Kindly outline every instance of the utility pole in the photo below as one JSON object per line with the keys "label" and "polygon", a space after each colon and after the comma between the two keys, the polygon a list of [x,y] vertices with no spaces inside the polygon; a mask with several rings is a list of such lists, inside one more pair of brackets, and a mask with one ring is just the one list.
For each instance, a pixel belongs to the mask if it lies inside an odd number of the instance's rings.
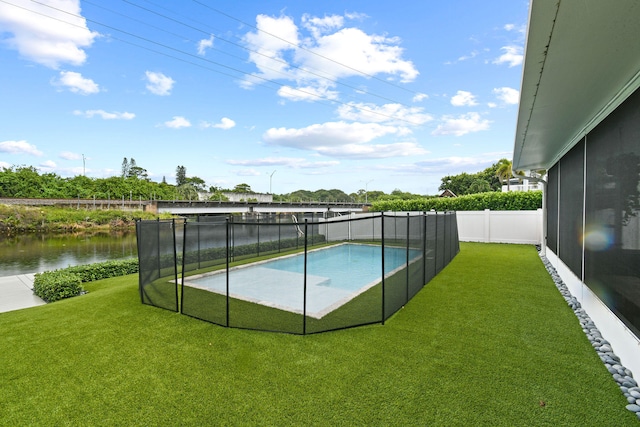
{"label": "utility pole", "polygon": [[365,182],[365,204],[369,203],[368,202],[368,184],[374,180],[372,179]]}
{"label": "utility pole", "polygon": [[84,154],[82,154],[83,164],[83,176],[86,176],[86,169],[85,165],[86,165],[85,161],[86,159]]}
{"label": "utility pole", "polygon": [[277,172],[276,171],[275,169],[270,175],[270,179],[269,194],[272,194],[272,179],[273,175]]}

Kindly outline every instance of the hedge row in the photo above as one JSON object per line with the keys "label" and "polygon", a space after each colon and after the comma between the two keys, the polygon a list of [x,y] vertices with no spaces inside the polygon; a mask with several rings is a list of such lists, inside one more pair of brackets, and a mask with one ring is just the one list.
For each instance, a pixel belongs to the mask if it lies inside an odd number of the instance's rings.
{"label": "hedge row", "polygon": [[138,258],[130,258],[132,259],[114,260],[85,265],[81,265],[69,267],[64,270],[78,275],[83,283],[114,277],[118,277],[139,272]]}
{"label": "hedge row", "polygon": [[531,191],[529,192],[491,192],[479,193],[450,198],[425,198],[405,200],[391,200],[377,201],[372,204],[370,211],[376,211],[380,212],[389,211],[475,211],[488,209],[493,210],[535,210],[542,207],[542,191]]}
{"label": "hedge row", "polygon": [[62,269],[35,274],[34,281],[34,293],[47,302],[51,302],[79,295],[84,291],[82,283],[130,274],[138,273],[138,258],[121,260],[114,260],[86,265],[74,266]]}

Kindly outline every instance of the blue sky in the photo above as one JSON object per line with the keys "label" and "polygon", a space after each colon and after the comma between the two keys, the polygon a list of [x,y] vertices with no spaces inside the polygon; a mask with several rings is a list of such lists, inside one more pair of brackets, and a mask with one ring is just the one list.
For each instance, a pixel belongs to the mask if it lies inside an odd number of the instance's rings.
{"label": "blue sky", "polygon": [[227,188],[246,182],[256,192],[288,193],[300,189],[314,190],[338,188],[350,194],[360,189],[435,194],[444,175],[480,171],[501,158],[512,158],[528,11],[527,0],[496,0],[491,2],[414,0],[395,3],[369,1],[267,1],[59,0],[0,0],[0,167],[27,165],[65,177],[83,174],[95,178],[119,175],[123,158],[132,158],[156,181],[174,182],[177,165],[186,167],[187,176],[201,177],[207,184]]}

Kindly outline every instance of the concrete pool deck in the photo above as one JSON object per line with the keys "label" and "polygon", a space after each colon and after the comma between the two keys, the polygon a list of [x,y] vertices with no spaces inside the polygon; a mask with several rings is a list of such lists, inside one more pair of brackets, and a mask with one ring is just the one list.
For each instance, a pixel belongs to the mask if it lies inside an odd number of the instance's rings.
{"label": "concrete pool deck", "polygon": [[34,273],[9,276],[0,277],[0,313],[27,308],[33,307],[46,304],[47,303],[35,295],[32,289],[33,287]]}

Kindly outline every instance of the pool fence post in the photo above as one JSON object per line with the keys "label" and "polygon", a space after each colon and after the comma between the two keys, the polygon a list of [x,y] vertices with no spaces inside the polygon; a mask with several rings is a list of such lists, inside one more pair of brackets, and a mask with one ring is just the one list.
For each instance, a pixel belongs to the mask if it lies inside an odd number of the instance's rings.
{"label": "pool fence post", "polygon": [[381,245],[382,249],[381,254],[382,281],[382,308],[381,306],[382,312],[382,325],[386,324],[385,323],[385,229],[384,225],[385,221],[385,216],[383,211],[381,214]]}
{"label": "pool fence post", "polygon": [[434,245],[434,278],[436,274],[437,276],[438,270],[438,245],[439,247],[438,240],[438,220],[439,214],[436,210],[435,215],[435,224]]}
{"label": "pool fence post", "polygon": [[202,268],[201,267],[201,251],[200,230],[200,216],[199,214],[196,218],[198,223],[197,230],[197,255],[198,269]]}
{"label": "pool fence post", "polygon": [[[171,224],[172,232],[173,250],[174,272],[175,294],[175,311],[179,313],[178,296],[178,286],[177,263],[177,254],[176,235],[175,218],[173,218]],[[186,222],[186,218],[184,221]]]}
{"label": "pool fence post", "polygon": [[[182,256],[182,261],[181,278],[180,285],[181,283],[180,300],[180,313],[184,312],[183,311],[184,299],[184,282],[185,272],[186,252],[185,247],[186,249],[187,233],[187,222],[185,217],[184,221],[183,228],[182,249],[183,247]],[[174,240],[175,238],[175,228],[174,230]]]}
{"label": "pool fence post", "polygon": [[[231,222],[230,227],[228,231],[228,236],[229,234],[228,240],[231,244],[230,257],[233,258],[235,257],[235,236],[234,217],[232,213],[226,220]],[[228,242],[227,247],[229,244]]]}
{"label": "pool fence post", "polygon": [[423,253],[423,271],[422,288],[426,283],[426,274],[427,252],[427,214],[424,210],[422,213],[423,223],[421,239],[422,239]]}
{"label": "pool fence post", "polygon": [[231,227],[229,216],[226,219],[226,326],[229,327],[229,315],[230,317],[229,310],[229,264],[230,252],[229,248],[230,238],[230,225]]}
{"label": "pool fence post", "polygon": [[446,210],[444,213],[444,228],[443,249],[443,267],[447,265],[448,262],[447,257],[447,241],[448,235],[447,237],[448,226],[447,228],[448,222],[448,214]]}
{"label": "pool fence post", "polygon": [[307,260],[308,238],[308,219],[305,218],[304,233],[305,231],[304,248],[304,268],[303,291],[304,291],[303,298],[303,335],[306,335],[306,318],[307,296]]}
{"label": "pool fence post", "polygon": [[257,233],[257,255],[259,258],[260,254],[260,213],[258,212],[256,221]]}
{"label": "pool fence post", "polygon": [[160,223],[161,225],[160,218],[157,218],[156,225],[156,233],[157,243],[158,243],[156,248],[157,266],[157,277],[161,277],[161,253],[160,248],[161,242]]}
{"label": "pool fence post", "polygon": [[410,224],[411,220],[409,211],[407,214],[407,222],[406,231],[407,235],[406,250],[406,284],[405,305],[409,300],[409,262],[410,240]]}
{"label": "pool fence post", "polygon": [[[139,289],[138,290],[140,295],[141,301],[144,305],[142,280],[143,274],[141,274],[140,267],[141,261],[140,252],[138,249],[138,260],[139,264],[138,285]],[[139,242],[141,242],[142,228],[142,219],[135,219],[136,225],[136,243],[139,249]]]}

